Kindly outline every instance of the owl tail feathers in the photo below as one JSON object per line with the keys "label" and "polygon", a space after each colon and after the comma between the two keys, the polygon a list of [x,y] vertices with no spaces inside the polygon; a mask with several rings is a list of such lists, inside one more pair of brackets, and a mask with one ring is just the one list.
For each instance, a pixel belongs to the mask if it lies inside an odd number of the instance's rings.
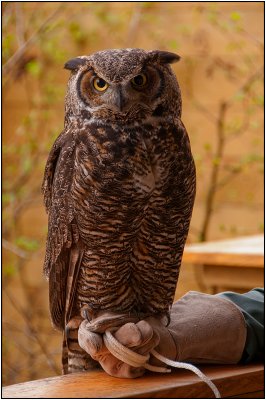
{"label": "owl tail feathers", "polygon": [[62,347],[62,360],[61,358],[62,364],[62,374],[68,374],[68,351],[67,342],[64,334],[63,338]]}
{"label": "owl tail feathers", "polygon": [[78,330],[80,323],[82,319],[79,317],[70,320],[65,329],[63,334],[62,353],[62,374],[67,374],[71,373],[76,372],[86,371],[95,369],[99,367],[99,365],[96,361],[92,359],[90,355],[81,348],[78,343]]}

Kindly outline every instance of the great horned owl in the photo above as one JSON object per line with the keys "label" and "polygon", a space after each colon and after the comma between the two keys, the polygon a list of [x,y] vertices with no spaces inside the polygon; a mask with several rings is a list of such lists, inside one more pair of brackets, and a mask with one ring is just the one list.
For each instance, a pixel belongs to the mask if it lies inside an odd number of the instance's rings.
{"label": "great horned owl", "polygon": [[[139,49],[102,50],[92,55],[74,58],[65,64],[65,68],[71,71],[66,97],[64,129],[55,142],[49,155],[45,171],[43,186],[44,199],[49,216],[49,224],[44,272],[49,278],[49,294],[51,318],[54,326],[63,331],[70,326],[75,330],[80,322],[81,309],[86,305],[94,315],[103,310],[144,315],[157,315],[167,314],[173,301],[183,251],[189,227],[195,193],[195,169],[188,136],[181,119],[181,98],[180,89],[170,64],[179,60],[178,55],[165,51],[146,51]],[[81,349],[68,331],[68,350],[64,357],[64,373],[90,368],[91,361],[88,355]]]}

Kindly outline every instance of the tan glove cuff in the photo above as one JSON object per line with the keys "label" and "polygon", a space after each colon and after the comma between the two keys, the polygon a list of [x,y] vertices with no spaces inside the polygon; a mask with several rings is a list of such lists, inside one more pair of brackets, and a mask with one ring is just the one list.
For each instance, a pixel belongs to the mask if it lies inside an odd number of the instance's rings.
{"label": "tan glove cuff", "polygon": [[177,349],[176,360],[183,361],[188,361],[198,363],[237,363],[241,358],[245,344],[246,338],[246,324],[243,316],[241,312],[235,304],[225,299],[216,296],[190,291],[174,304],[171,311],[171,321],[168,329],[172,337]]}
{"label": "tan glove cuff", "polygon": [[[156,351],[161,354],[167,358],[174,360],[177,355],[177,350],[175,342],[169,330],[165,325],[166,325],[166,320],[162,319],[163,320],[152,317],[149,317],[145,319],[152,327],[155,332],[156,332],[160,339],[159,343],[157,347],[155,347]],[[162,362],[152,356],[151,357],[151,364],[161,366]]]}

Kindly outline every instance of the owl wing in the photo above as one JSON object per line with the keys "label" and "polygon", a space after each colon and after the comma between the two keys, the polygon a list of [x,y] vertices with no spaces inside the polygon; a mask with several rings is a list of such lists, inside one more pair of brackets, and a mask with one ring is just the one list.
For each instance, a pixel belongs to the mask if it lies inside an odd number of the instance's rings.
{"label": "owl wing", "polygon": [[49,155],[46,165],[42,187],[44,198],[46,208],[49,216],[48,221],[48,230],[44,268],[44,273],[49,279],[49,293],[50,311],[53,323],[58,329],[63,329],[69,318],[73,304],[75,289],[80,265],[83,253],[82,246],[79,236],[77,225],[75,221],[71,197],[69,193],[72,181],[74,152],[75,152],[75,141],[73,136],[70,131],[63,131],[56,140]]}

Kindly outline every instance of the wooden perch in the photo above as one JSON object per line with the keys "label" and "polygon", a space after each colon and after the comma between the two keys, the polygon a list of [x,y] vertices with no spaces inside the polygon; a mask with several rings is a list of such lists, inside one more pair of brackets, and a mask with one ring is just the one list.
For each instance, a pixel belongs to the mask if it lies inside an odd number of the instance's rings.
{"label": "wooden perch", "polygon": [[[208,386],[192,373],[184,370],[175,370],[170,374],[147,373],[144,377],[135,379],[128,379],[114,378],[108,375],[103,371],[94,371],[67,375],[49,378],[8,386],[3,388],[2,398],[213,398],[213,394]],[[216,384],[223,398],[264,398],[264,368],[262,364],[258,363],[247,365],[222,365],[205,366],[200,369]]]}

